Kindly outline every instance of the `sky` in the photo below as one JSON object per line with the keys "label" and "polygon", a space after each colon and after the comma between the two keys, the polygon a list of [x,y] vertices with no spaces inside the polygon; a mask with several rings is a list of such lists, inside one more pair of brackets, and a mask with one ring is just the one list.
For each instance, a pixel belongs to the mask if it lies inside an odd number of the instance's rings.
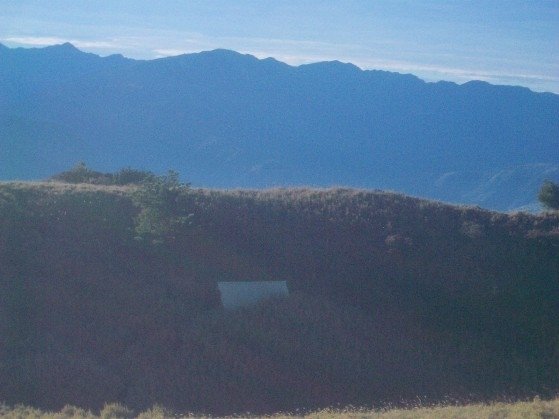
{"label": "sky", "polygon": [[353,63],[364,69],[376,69],[414,74],[428,81],[446,80],[461,83],[475,79],[497,84],[520,85],[539,91],[559,92],[559,0],[347,0],[339,1],[317,0],[167,0],[163,1],[129,0],[0,0],[0,43],[10,47],[39,47],[71,41],[79,49],[104,56],[117,53],[135,59],[150,59],[219,48],[224,48],[254,55],[260,58],[272,57],[292,65],[334,60]]}

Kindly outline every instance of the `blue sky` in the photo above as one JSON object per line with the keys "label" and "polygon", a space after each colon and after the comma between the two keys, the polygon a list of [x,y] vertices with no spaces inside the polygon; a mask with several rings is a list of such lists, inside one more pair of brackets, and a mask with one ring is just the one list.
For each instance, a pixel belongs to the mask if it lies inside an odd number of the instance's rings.
{"label": "blue sky", "polygon": [[351,62],[364,69],[379,69],[415,74],[428,81],[448,80],[460,83],[474,79],[485,80],[492,83],[528,86],[533,90],[559,92],[559,0],[440,0],[346,0],[342,1],[308,0],[267,1],[263,0],[178,0],[156,1],[130,0],[0,0],[0,42],[8,46],[37,47],[70,41],[82,50],[104,55],[120,53],[128,57],[146,59],[219,48],[232,49],[262,58],[271,56],[293,65],[328,60]]}

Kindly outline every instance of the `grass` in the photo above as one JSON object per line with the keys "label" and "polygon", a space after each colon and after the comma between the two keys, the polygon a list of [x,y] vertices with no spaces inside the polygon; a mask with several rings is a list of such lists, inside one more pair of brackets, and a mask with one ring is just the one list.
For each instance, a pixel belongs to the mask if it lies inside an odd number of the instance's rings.
{"label": "grass", "polygon": [[[343,410],[323,410],[304,416],[309,419],[382,419],[464,419],[498,419],[559,418],[559,399],[544,401],[537,398],[530,402],[475,404],[460,406],[449,406],[419,407],[404,409],[393,409],[376,411],[347,409]],[[291,416],[283,416],[288,419]]]}
{"label": "grass", "polygon": [[[276,414],[263,417],[275,419],[303,418],[308,419],[453,419],[548,419],[559,418],[559,398],[544,401],[537,397],[530,401],[508,402],[510,403],[499,402],[483,404],[473,404],[457,406],[449,405],[442,405],[430,407],[419,407],[396,409],[372,410],[351,408],[341,409],[325,409],[306,414]],[[142,419],[154,418],[211,417],[202,415],[188,414],[177,414],[158,406],[137,414],[120,404],[108,404],[97,414],[77,407],[67,406],[58,412],[49,412],[21,405],[12,408],[0,405],[0,417],[9,419],[24,418],[43,418],[47,419],[70,418],[123,418],[136,417]],[[249,417],[256,417],[249,415],[239,415],[234,418]]]}
{"label": "grass", "polygon": [[75,193],[91,191],[99,191],[113,193],[126,193],[137,188],[137,185],[101,185],[82,183],[77,184],[55,181],[0,181],[0,188],[7,189],[17,189],[31,191],[38,191],[47,192],[53,194],[59,194],[73,192]]}
{"label": "grass", "polygon": [[[537,394],[546,399],[557,396],[559,388],[558,328],[559,214],[502,214],[474,208],[457,207],[384,192],[341,189],[281,189],[262,191],[185,190],[172,200],[176,214],[194,214],[191,225],[179,224],[163,243],[135,239],[135,223],[139,210],[131,198],[138,187],[26,182],[0,184],[0,342],[0,403],[28,405],[55,412],[70,404],[100,413],[105,402],[119,402],[138,413],[158,404],[176,410],[226,415],[248,411],[260,414],[297,411],[314,412],[329,406],[393,406],[419,399],[430,406],[447,401],[523,400]],[[216,280],[288,280],[289,298],[229,313],[221,307]],[[323,411],[315,414],[351,414],[347,412]]]}

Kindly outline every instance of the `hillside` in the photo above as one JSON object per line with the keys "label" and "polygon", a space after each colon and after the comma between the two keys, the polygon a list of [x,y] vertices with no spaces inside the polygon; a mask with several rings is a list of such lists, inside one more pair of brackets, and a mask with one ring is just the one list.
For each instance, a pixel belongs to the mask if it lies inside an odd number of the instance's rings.
{"label": "hillside", "polygon": [[[338,406],[378,406],[416,400],[488,400],[505,397],[554,396],[559,390],[559,305],[559,214],[509,215],[472,208],[456,207],[385,192],[344,189],[283,189],[256,191],[185,190],[172,201],[177,213],[192,213],[191,223],[181,224],[160,243],[134,239],[134,218],[140,212],[131,199],[137,187],[50,183],[4,183],[0,185],[0,338],[0,396],[6,404],[22,403],[45,409],[59,409],[68,403],[92,410],[117,401],[139,411],[158,404],[180,411],[226,414],[247,412],[267,413]],[[221,309],[216,281],[287,279],[290,297],[231,312]]]}
{"label": "hillside", "polygon": [[199,187],[238,188],[258,188],[280,186],[340,186],[388,189],[424,197],[503,210],[534,205],[537,189],[544,179],[559,180],[559,96],[548,93],[535,93],[525,88],[493,85],[476,81],[458,85],[449,82],[427,83],[414,76],[380,71],[364,71],[350,64],[327,62],[292,67],[272,59],[261,60],[224,49],[147,61],[131,60],[118,55],[103,57],[81,52],[69,44],[36,49],[0,49],[0,179],[43,179],[80,161],[108,172],[127,165],[159,172],[173,167]]}

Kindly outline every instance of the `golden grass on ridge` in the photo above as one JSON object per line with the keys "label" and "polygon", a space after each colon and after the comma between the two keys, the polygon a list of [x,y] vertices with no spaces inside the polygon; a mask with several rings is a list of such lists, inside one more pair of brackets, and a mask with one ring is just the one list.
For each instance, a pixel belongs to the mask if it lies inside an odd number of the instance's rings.
{"label": "golden grass on ridge", "polygon": [[[536,397],[533,401],[508,403],[499,402],[487,404],[473,404],[461,406],[448,406],[420,407],[399,409],[373,410],[348,408],[343,410],[333,409],[326,409],[303,415],[291,414],[279,414],[265,417],[272,419],[289,419],[293,418],[312,419],[550,419],[559,418],[559,398],[547,401],[543,401]],[[97,415],[89,411],[71,406],[67,406],[59,412],[45,412],[31,407],[21,406],[10,408],[0,405],[0,417],[8,419],[33,418],[55,419],[70,418],[118,418],[135,417],[143,419],[186,418],[210,418],[210,416],[191,414],[174,414],[161,407],[157,406],[144,412],[135,415],[127,408],[119,404],[108,404]],[[257,417],[237,415],[230,418]]]}

